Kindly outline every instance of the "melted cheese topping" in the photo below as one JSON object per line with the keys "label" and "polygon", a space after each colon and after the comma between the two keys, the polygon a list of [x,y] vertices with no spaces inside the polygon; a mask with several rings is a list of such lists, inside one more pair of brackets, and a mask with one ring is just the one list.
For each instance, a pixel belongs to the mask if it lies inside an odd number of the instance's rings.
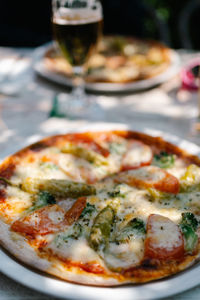
{"label": "melted cheese topping", "polygon": [[106,253],[104,258],[108,267],[114,270],[116,270],[120,268],[129,268],[135,266],[142,260],[144,253],[144,239],[139,236],[139,237],[135,236],[133,240],[127,243],[118,244],[114,243],[110,243],[110,246],[108,252]]}
{"label": "melted cheese topping", "polygon": [[[128,150],[128,143],[121,138],[110,142],[101,143],[111,151],[107,158],[107,164],[97,165],[77,156],[67,153],[62,153],[55,147],[45,149],[34,155],[33,159],[24,159],[17,165],[15,173],[10,180],[15,183],[20,183],[28,177],[43,179],[64,179],[82,182],[96,182],[97,194],[87,197],[87,203],[91,205],[94,210],[91,214],[80,217],[78,221],[61,232],[42,236],[38,235],[37,239],[47,243],[43,250],[48,251],[64,259],[83,263],[96,262],[105,268],[116,271],[138,265],[144,257],[145,241],[146,236],[134,230],[132,236],[122,243],[116,243],[116,234],[121,232],[132,219],[137,218],[143,221],[145,228],[150,214],[154,214],[166,217],[171,221],[159,219],[152,225],[152,231],[149,235],[154,241],[156,247],[171,250],[180,243],[180,232],[177,225],[180,223],[183,212],[191,211],[200,216],[200,192],[181,193],[176,195],[160,193],[157,197],[153,197],[148,188],[129,185],[127,178],[134,175],[137,179],[152,182],[162,181],[165,176],[163,170],[153,166],[140,168],[116,175],[122,182],[118,182],[112,177],[102,180],[104,178],[119,171],[122,163],[126,165],[133,165],[151,160],[152,152],[149,146],[139,144]],[[25,215],[30,214],[26,221],[29,224],[38,225],[40,220],[37,215],[37,211],[31,214],[27,209],[32,206],[33,200],[31,195],[17,188],[8,186],[6,190],[7,195],[6,203],[2,205],[4,215],[11,216],[13,221]],[[94,250],[90,243],[90,232],[97,216],[108,205],[114,210],[115,216],[109,239],[101,252]],[[56,225],[62,221],[66,212],[72,207],[76,199],[66,198],[60,198],[55,200],[61,211],[49,210],[48,217],[51,222]],[[166,171],[180,179],[183,175],[186,169],[184,161],[177,158],[175,165]]]}
{"label": "melted cheese topping", "polygon": [[70,177],[65,174],[55,163],[51,162],[41,162],[40,157],[39,157],[32,162],[27,163],[26,161],[22,161],[17,167],[14,175],[11,180],[15,183],[19,183],[24,179],[25,179],[31,175],[32,178],[49,179],[53,178],[56,179],[70,179]]}
{"label": "melted cheese topping", "polygon": [[53,224],[57,224],[61,222],[64,218],[64,213],[60,211],[50,211],[48,215],[48,217],[52,222]]}
{"label": "melted cheese topping", "polygon": [[63,241],[60,239],[56,244],[55,240],[48,245],[48,249],[50,249],[56,254],[62,258],[70,260],[76,262],[86,263],[91,262],[97,262],[101,264],[102,264],[102,262],[98,254],[88,245],[87,241],[83,238],[82,238],[78,240],[70,239],[65,239],[67,240]]}
{"label": "melted cheese topping", "polygon": [[3,217],[7,219],[8,222],[13,221],[17,219],[21,216],[26,213],[26,211],[32,204],[32,202],[33,200],[31,195],[17,188],[8,186],[6,192],[7,192],[7,196],[6,202],[2,203],[1,208],[1,213],[3,210]]}
{"label": "melted cheese topping", "polygon": [[132,170],[128,172],[127,177],[135,177],[135,178],[149,182],[153,182],[162,181],[160,180],[164,179],[165,175],[163,171],[158,169],[159,168],[151,167],[144,167],[136,170]]}

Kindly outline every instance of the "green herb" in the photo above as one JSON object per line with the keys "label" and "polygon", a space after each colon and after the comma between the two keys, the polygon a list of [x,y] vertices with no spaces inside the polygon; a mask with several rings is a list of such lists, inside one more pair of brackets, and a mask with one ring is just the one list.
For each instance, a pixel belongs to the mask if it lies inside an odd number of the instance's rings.
{"label": "green herb", "polygon": [[111,153],[122,154],[126,151],[126,149],[125,145],[120,143],[114,142],[113,142],[109,144],[109,149]]}
{"label": "green herb", "polygon": [[109,197],[113,198],[118,197],[124,198],[126,196],[120,192],[120,190],[116,191],[109,192],[107,193]]}
{"label": "green herb", "polygon": [[170,168],[174,166],[175,160],[175,155],[173,154],[169,154],[166,152],[162,151],[162,152],[159,153],[161,154],[154,155],[153,164],[154,165],[155,165],[161,168]]}
{"label": "green herb", "polygon": [[140,219],[138,218],[134,218],[118,233],[117,234],[115,238],[115,241],[117,244],[129,242],[128,241],[136,234],[144,235],[146,232],[145,226],[144,222]]}
{"label": "green herb", "polygon": [[41,162],[40,165],[40,167],[45,168],[52,170],[58,170],[59,168],[56,164],[44,162]]}
{"label": "green herb", "polygon": [[86,216],[86,215],[91,216],[94,211],[96,211],[96,209],[95,205],[91,205],[90,203],[87,203],[86,206],[82,212],[80,218],[82,218]]}
{"label": "green herb", "polygon": [[57,235],[54,240],[55,245],[56,243],[57,248],[61,247],[63,243],[67,243],[71,240],[78,240],[82,233],[82,228],[80,224],[79,223],[75,223],[73,226],[66,231]]}
{"label": "green herb", "polygon": [[53,195],[52,195],[48,192],[47,191],[43,191],[38,194],[34,203],[31,207],[32,208],[28,209],[30,212],[34,211],[43,207],[51,204],[55,204],[56,202],[56,201]]}
{"label": "green herb", "polygon": [[140,219],[139,218],[135,218],[131,220],[128,224],[130,224],[131,227],[136,230],[140,232],[141,233],[145,233],[146,231],[144,222]]}
{"label": "green herb", "polygon": [[62,239],[66,242],[67,241],[70,239],[74,239],[76,240],[80,237],[82,232],[82,228],[80,224],[79,223],[75,223],[77,224],[74,224],[73,229],[69,231],[71,232],[67,233],[69,234],[65,236],[64,235]]}
{"label": "green herb", "polygon": [[122,193],[121,191],[121,187],[123,191],[123,184],[116,184],[113,188],[113,189],[112,191],[108,191],[107,193],[108,197],[113,198],[119,197],[124,198],[125,198],[126,193]]}

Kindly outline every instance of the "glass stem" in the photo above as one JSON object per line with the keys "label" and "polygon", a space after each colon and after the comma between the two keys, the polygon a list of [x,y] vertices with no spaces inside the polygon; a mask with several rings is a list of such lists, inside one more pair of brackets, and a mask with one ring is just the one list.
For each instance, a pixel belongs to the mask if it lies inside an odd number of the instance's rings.
{"label": "glass stem", "polygon": [[84,85],[84,69],[82,66],[78,66],[73,68],[74,75],[73,80],[73,86],[72,95],[75,107],[76,106],[80,106],[80,108],[82,108],[88,105],[87,97],[86,97]]}

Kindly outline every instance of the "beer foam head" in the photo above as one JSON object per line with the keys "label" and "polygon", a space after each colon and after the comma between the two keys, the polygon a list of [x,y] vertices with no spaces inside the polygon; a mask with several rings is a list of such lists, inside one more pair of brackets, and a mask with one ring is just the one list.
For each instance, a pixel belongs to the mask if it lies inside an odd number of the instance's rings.
{"label": "beer foam head", "polygon": [[96,9],[92,8],[94,7],[80,8],[70,8],[60,7],[54,14],[53,21],[59,24],[82,24],[96,22],[100,21],[102,18],[102,11],[101,6],[94,5],[96,6]]}

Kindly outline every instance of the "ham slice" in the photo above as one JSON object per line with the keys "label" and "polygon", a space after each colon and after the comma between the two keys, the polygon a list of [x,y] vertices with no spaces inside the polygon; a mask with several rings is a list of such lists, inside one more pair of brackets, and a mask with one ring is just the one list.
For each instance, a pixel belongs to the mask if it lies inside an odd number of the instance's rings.
{"label": "ham slice", "polygon": [[115,181],[121,183],[125,183],[131,186],[132,186],[140,188],[154,188],[158,190],[163,192],[176,194],[180,191],[179,190],[180,185],[178,179],[164,170],[159,168],[155,166],[147,166],[134,170],[130,170],[122,172],[121,172],[115,176]]}
{"label": "ham slice", "polygon": [[77,221],[86,205],[86,197],[79,197],[76,201],[68,211],[66,212],[59,206],[56,204],[43,207],[14,222],[11,227],[12,230],[18,232],[32,236],[34,236],[38,234],[43,235],[56,232],[63,228],[63,227],[72,225],[73,223]]}
{"label": "ham slice", "polygon": [[145,242],[145,256],[150,258],[165,259],[181,259],[184,254],[184,242],[182,234],[178,226],[172,221],[168,218],[160,215],[155,214],[151,214],[148,219],[147,224],[147,236]]}

